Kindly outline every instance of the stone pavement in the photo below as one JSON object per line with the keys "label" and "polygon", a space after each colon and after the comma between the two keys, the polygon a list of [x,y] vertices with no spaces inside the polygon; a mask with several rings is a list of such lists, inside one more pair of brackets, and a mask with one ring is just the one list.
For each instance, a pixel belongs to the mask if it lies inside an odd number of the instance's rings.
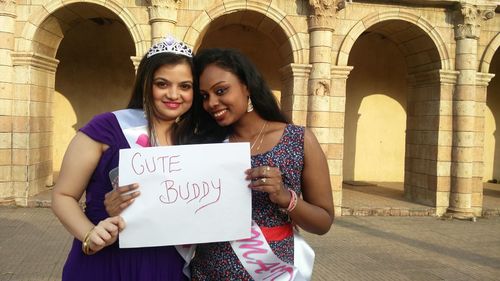
{"label": "stone pavement", "polygon": [[[316,261],[312,280],[423,280],[427,281],[440,280],[480,280],[484,281],[500,280],[500,217],[479,218],[477,222],[454,220],[445,220],[434,217],[422,217],[345,216],[336,219],[331,231],[323,236],[304,234],[316,252]],[[53,215],[49,208],[25,208],[0,206],[0,281],[42,281],[61,280],[61,272],[71,240],[70,236]]]}
{"label": "stone pavement", "polygon": [[[331,231],[323,236],[303,234],[317,253],[313,280],[430,280],[500,280],[500,184],[485,184],[484,193],[484,218],[478,218],[476,222],[444,219],[432,216],[432,207],[409,202],[404,198],[401,183],[371,183],[367,185],[344,185],[342,211],[344,216],[336,218]],[[49,208],[36,208],[32,206],[46,207],[50,205],[50,193],[44,193],[29,201],[30,208],[22,208],[10,206],[0,206],[0,281],[16,281],[61,280],[61,271],[72,239],[52,213]]]}

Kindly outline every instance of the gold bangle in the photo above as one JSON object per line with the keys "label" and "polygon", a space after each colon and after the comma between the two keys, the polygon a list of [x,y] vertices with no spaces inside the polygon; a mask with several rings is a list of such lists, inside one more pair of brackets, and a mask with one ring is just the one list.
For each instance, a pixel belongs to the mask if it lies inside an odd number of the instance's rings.
{"label": "gold bangle", "polygon": [[89,255],[93,254],[91,249],[90,248],[90,237],[91,233],[94,229],[96,227],[94,227],[88,231],[84,237],[84,238],[82,241],[82,250],[85,255]]}

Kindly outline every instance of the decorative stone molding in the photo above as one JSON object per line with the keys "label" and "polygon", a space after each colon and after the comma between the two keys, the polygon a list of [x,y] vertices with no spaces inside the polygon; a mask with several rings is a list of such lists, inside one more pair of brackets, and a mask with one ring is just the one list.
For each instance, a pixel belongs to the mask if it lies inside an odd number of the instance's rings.
{"label": "decorative stone molding", "polygon": [[439,70],[439,76],[441,85],[442,84],[451,84],[455,85],[457,82],[459,71],[443,70]]}
{"label": "decorative stone molding", "polygon": [[354,67],[352,66],[332,66],[331,69],[331,78],[334,79],[338,79],[345,80],[349,77],[348,76]]}
{"label": "decorative stone molding", "polygon": [[454,85],[457,83],[457,79],[460,71],[440,70],[432,70],[430,71],[421,72],[409,75],[408,75],[407,79],[409,86],[419,85],[434,84],[438,83],[443,84],[450,84]]}
{"label": "decorative stone molding", "polygon": [[59,60],[53,58],[38,54],[29,52],[15,52],[11,54],[13,66],[30,66],[46,70],[55,73],[59,62]]}
{"label": "decorative stone molding", "polygon": [[439,82],[439,70],[432,70],[430,71],[420,72],[408,75],[407,77],[407,81],[410,86],[426,84],[434,84]]}
{"label": "decorative stone molding", "polygon": [[458,40],[468,38],[474,39],[478,39],[480,35],[480,29],[482,21],[485,21],[491,19],[495,16],[495,10],[496,6],[481,6],[475,5],[468,3],[459,3],[458,6],[456,15],[455,38]]}
{"label": "decorative stone molding", "polygon": [[16,15],[16,1],[14,0],[0,0],[0,16],[6,16],[15,17]]}
{"label": "decorative stone molding", "polygon": [[310,74],[312,66],[309,64],[302,64],[292,63],[283,67],[279,70],[283,79],[288,79],[289,77],[293,77],[308,78]]}
{"label": "decorative stone molding", "polygon": [[137,71],[137,70],[142,59],[142,56],[131,56],[130,58],[134,66],[135,71]]}
{"label": "decorative stone molding", "polygon": [[345,1],[341,0],[309,0],[309,4],[311,9],[311,14],[309,17],[309,30],[333,30],[334,22],[334,17],[339,7],[345,7]]}
{"label": "decorative stone molding", "polygon": [[487,87],[492,78],[496,75],[495,74],[478,72],[476,75],[476,85],[479,86]]}
{"label": "decorative stone molding", "polygon": [[177,10],[182,2],[182,0],[148,0],[147,2],[151,5],[148,7],[150,20],[149,19],[150,24],[156,22],[169,22],[175,24],[177,21]]}

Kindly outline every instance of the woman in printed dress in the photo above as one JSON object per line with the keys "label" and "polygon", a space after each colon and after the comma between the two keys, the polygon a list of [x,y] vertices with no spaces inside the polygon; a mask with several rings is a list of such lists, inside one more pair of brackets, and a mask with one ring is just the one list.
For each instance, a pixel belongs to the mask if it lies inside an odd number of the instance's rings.
{"label": "woman in printed dress", "polygon": [[[195,56],[195,77],[199,78],[200,99],[193,101],[193,119],[196,124],[196,139],[205,142],[250,142],[252,168],[246,172],[252,191],[252,219],[258,226],[274,255],[284,263],[294,265],[294,237],[293,226],[297,226],[306,231],[320,235],[328,232],[334,219],[333,201],[328,168],[325,156],[315,136],[306,128],[290,124],[288,120],[281,112],[274,96],[255,66],[238,51],[229,49],[205,49]],[[253,280],[262,278],[249,273],[233,249],[230,242],[219,242],[196,245],[196,253],[190,265],[192,280]],[[109,214],[117,215],[138,196],[139,192],[129,193],[137,188],[131,185],[122,187],[108,194],[105,204]],[[268,265],[262,264],[262,271],[269,270],[268,280],[272,280],[283,272],[278,272]]]}
{"label": "woman in printed dress", "polygon": [[[74,281],[103,280],[107,281],[144,280],[187,280],[183,273],[184,261],[174,247],[160,247],[120,249],[117,242],[118,233],[125,227],[123,219],[117,216],[109,217],[104,205],[105,194],[112,190],[109,174],[112,169],[118,166],[119,149],[131,147],[122,130],[121,116],[125,116],[145,125],[145,138],[137,139],[137,143],[143,146],[156,145],[169,145],[182,142],[187,139],[192,139],[192,104],[198,97],[193,95],[193,69],[191,49],[172,38],[167,38],[152,47],[142,60],[138,68],[134,89],[128,108],[129,109],[97,115],[76,134],[66,151],[58,180],[52,194],[52,209],[65,227],[75,238],[63,270],[62,280]],[[79,200],[86,193],[85,210],[80,209]]]}
{"label": "woman in printed dress", "polygon": [[[294,237],[292,227],[295,225],[306,231],[321,235],[328,232],[334,219],[333,201],[329,173],[326,158],[317,140],[311,131],[303,127],[290,124],[279,108],[276,99],[255,66],[238,51],[230,49],[207,49],[199,52],[195,58],[195,74],[199,81],[200,94],[202,98],[201,104],[193,103],[193,109],[197,114],[199,132],[215,135],[221,139],[225,138],[230,142],[250,142],[252,169],[247,171],[247,179],[251,180],[249,186],[252,190],[252,216],[275,255],[281,260],[289,264],[294,264]],[[191,264],[192,280],[253,280],[252,275],[245,268],[228,241],[197,245],[196,254]],[[204,111],[198,110],[202,106]]]}

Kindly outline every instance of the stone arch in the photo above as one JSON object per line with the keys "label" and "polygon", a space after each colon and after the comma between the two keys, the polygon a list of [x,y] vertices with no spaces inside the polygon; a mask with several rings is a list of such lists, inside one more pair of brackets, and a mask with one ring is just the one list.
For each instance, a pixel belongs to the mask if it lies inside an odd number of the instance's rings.
{"label": "stone arch", "polygon": [[[44,5],[30,16],[21,33],[21,37],[15,47],[15,52],[37,53],[37,47],[34,43],[34,41],[40,28],[51,15],[58,10],[70,4],[95,4],[108,9],[123,21],[129,31],[134,42],[136,54],[138,56],[145,54],[148,49],[148,44],[142,31],[137,24],[137,22],[131,13],[114,0],[108,0],[104,1],[100,0],[93,0],[85,1],[71,0],[63,2],[56,0],[52,0]],[[57,46],[62,38],[55,42],[50,42],[53,46]]]}
{"label": "stone arch", "polygon": [[352,27],[341,44],[340,50],[336,61],[338,66],[347,66],[349,54],[354,44],[361,34],[371,27],[379,23],[390,20],[402,20],[414,24],[425,32],[433,42],[439,54],[441,63],[441,69],[446,70],[451,70],[453,66],[448,50],[442,36],[434,28],[431,23],[424,18],[418,15],[406,12],[387,11],[389,12],[374,13],[365,17]]}
{"label": "stone arch", "polygon": [[[306,63],[308,60],[308,56],[306,47],[302,45],[299,35],[291,23],[286,17],[286,13],[275,7],[270,2],[264,3],[260,1],[250,0],[245,2],[230,0],[225,0],[220,3],[214,4],[214,6],[208,9],[203,11],[191,25],[188,29],[184,37],[184,42],[193,47],[197,47],[201,39],[208,28],[210,23],[221,16],[246,10],[253,11],[262,14],[269,19],[283,31],[288,39],[287,43],[291,49],[293,61],[288,62],[291,63]],[[263,30],[264,33],[269,33],[269,31]],[[283,49],[282,45],[279,50]]]}
{"label": "stone arch", "polygon": [[483,73],[489,73],[491,62],[497,50],[499,50],[500,46],[500,33],[495,36],[495,37],[488,45],[480,62],[480,64],[479,71]]}

